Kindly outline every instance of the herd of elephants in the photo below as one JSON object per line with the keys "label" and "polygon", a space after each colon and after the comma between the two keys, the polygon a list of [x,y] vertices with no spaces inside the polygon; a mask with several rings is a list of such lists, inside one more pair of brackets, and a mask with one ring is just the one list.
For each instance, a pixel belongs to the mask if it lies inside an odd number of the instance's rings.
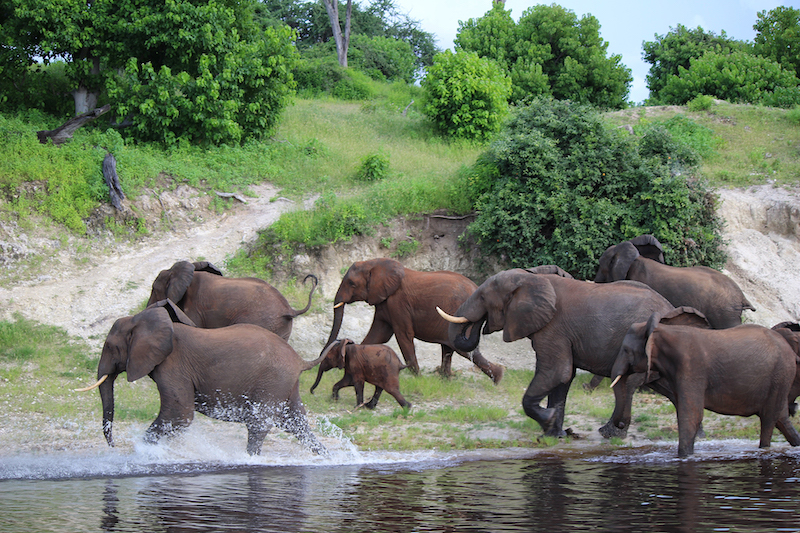
{"label": "herd of elephants", "polygon": [[[800,389],[800,326],[786,321],[771,328],[742,323],[742,311],[753,308],[735,282],[720,272],[703,266],[677,267],[666,265],[661,244],[650,234],[609,247],[601,257],[594,282],[576,279],[555,265],[500,271],[479,286],[461,274],[447,271],[425,272],[408,269],[396,260],[384,258],[355,262],[345,274],[333,301],[333,324],[323,352],[313,362],[302,359],[288,343],[294,317],[309,310],[318,279],[312,275],[307,307],[296,311],[272,285],[255,278],[226,278],[212,263],[180,261],[157,275],[146,310],[116,321],[107,336],[98,365],[98,383],[82,390],[100,389],[105,439],[113,447],[114,380],[123,371],[131,382],[148,375],[156,382],[162,407],[144,437],[150,443],[190,425],[195,411],[217,419],[245,423],[248,432],[247,453],[259,455],[264,438],[274,425],[292,434],[316,454],[328,453],[310,429],[299,394],[299,374],[320,365],[312,393],[327,369],[345,369],[344,377],[332,387],[334,398],[342,387],[355,386],[358,406],[374,407],[384,389],[405,408],[411,407],[399,390],[398,372],[404,368],[419,372],[413,339],[442,345],[441,373],[449,377],[453,352],[469,359],[497,384],[505,368],[486,359],[478,348],[480,336],[502,330],[506,343],[528,337],[536,354],[535,374],[521,400],[525,413],[540,424],[546,436],[562,436],[567,395],[578,368],[594,374],[593,384],[603,377],[614,377],[615,408],[610,420],[599,430],[603,437],[625,437],[630,422],[633,392],[643,385],[667,397],[676,407],[679,435],[678,456],[692,455],[705,408],[724,415],[760,416],[760,447],[769,447],[775,426],[792,446],[800,446],[800,435],[791,423]],[[346,304],[363,301],[374,307],[373,323],[361,344],[338,338]],[[363,383],[375,384],[374,397],[364,404]],[[405,364],[386,344],[394,334]]]}

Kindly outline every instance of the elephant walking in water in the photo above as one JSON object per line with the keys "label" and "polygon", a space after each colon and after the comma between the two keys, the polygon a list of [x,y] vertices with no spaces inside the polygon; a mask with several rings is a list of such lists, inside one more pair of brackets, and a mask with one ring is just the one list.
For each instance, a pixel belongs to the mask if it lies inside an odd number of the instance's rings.
{"label": "elephant walking in water", "polygon": [[476,289],[477,285],[463,275],[448,271],[422,272],[406,268],[398,261],[386,257],[353,263],[341,281],[334,299],[334,320],[326,347],[330,346],[338,338],[344,314],[344,305],[362,300],[375,308],[372,325],[360,344],[385,344],[394,334],[406,364],[415,373],[420,372],[414,345],[414,339],[441,345],[442,355],[441,373],[446,376],[451,375],[451,359],[454,351],[469,359],[497,384],[502,379],[504,367],[487,361],[477,349],[461,350],[454,346],[448,336],[448,324],[436,314],[436,305],[453,313]]}

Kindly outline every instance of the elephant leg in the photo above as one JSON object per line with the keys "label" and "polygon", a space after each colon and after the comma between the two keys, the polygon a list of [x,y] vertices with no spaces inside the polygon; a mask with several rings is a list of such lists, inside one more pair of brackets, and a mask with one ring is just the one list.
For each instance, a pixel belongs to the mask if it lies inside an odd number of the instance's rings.
{"label": "elephant leg", "polygon": [[363,395],[364,389],[364,380],[354,380],[353,386],[354,386],[356,393],[356,408],[361,407],[364,403]]}
{"label": "elephant leg", "polygon": [[450,347],[443,344],[441,345],[442,361],[441,365],[436,371],[442,376],[448,378],[452,377],[451,364],[452,366],[452,355],[454,350]]}
{"label": "elephant leg", "polygon": [[678,457],[686,457],[694,453],[694,444],[697,433],[703,418],[704,410],[704,402],[703,391],[699,393],[679,392],[677,395],[677,415],[679,439],[678,452]]}
{"label": "elephant leg", "polygon": [[307,447],[315,454],[326,456],[330,455],[325,446],[321,444],[311,430],[304,408],[298,394],[289,399],[288,406],[283,412],[282,418],[276,417],[280,428],[296,437],[303,445]]}
{"label": "elephant leg", "polygon": [[415,374],[419,374],[419,365],[417,359],[414,343],[413,331],[405,332],[399,332],[395,331],[395,336],[404,359],[410,370]]}
{"label": "elephant leg", "polygon": [[263,442],[272,427],[272,424],[261,422],[247,422],[246,425],[248,432],[247,454],[252,455],[260,455]]}
{"label": "elephant leg", "polygon": [[583,388],[588,391],[593,391],[598,387],[605,377],[598,375],[593,375],[589,383],[583,384]]}
{"label": "elephant leg", "polygon": [[504,373],[505,367],[502,365],[492,363],[485,358],[480,352],[480,350],[476,348],[470,355],[466,355],[459,353],[463,356],[471,360],[481,371],[492,379],[495,384],[498,384],[502,379]]}
{"label": "elephant leg", "polygon": [[558,385],[548,396],[547,408],[555,410],[555,415],[553,418],[553,424],[549,431],[545,431],[545,436],[562,437],[566,436],[566,433],[563,429],[563,425],[565,413],[565,409],[566,399],[572,382]]}
{"label": "elephant leg", "polygon": [[384,389],[380,387],[376,386],[375,388],[375,392],[373,396],[369,402],[364,405],[369,409],[373,409],[375,408]]}
{"label": "elephant leg", "polygon": [[183,384],[177,387],[167,384],[163,381],[159,380],[157,384],[161,401],[160,413],[146,431],[144,437],[145,441],[151,444],[157,443],[162,437],[174,435],[189,426],[193,420],[195,403],[193,386]]}
{"label": "elephant leg", "polygon": [[339,389],[346,387],[353,386],[353,378],[351,374],[345,373],[342,379],[333,385],[332,392],[332,399],[338,401],[339,397]]}
{"label": "elephant leg", "polygon": [[800,434],[792,424],[788,417],[779,418],[776,425],[779,430],[784,436],[789,444],[792,446],[800,446]]}
{"label": "elephant leg", "polygon": [[614,387],[615,403],[615,407],[610,420],[598,430],[603,438],[625,438],[631,421],[632,400],[636,389],[644,384],[646,377],[645,373],[629,375],[625,381],[625,387],[619,386]]}
{"label": "elephant leg", "polygon": [[[565,400],[574,371],[570,365],[565,368],[557,362],[544,361],[542,357],[537,363],[536,372],[523,397],[522,403],[525,414],[539,423],[546,435],[560,436],[563,420],[563,407],[559,407]],[[554,398],[548,401],[548,407],[544,408],[540,405],[542,400],[551,394],[555,394]]]}

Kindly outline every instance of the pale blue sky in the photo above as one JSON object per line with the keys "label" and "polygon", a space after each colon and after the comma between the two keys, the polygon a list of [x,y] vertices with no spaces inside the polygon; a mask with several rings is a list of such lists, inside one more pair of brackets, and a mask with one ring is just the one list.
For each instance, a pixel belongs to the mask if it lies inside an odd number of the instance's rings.
{"label": "pale blue sky", "polygon": [[[692,28],[699,27],[719,35],[723,29],[730,38],[752,41],[756,35],[753,26],[757,20],[757,13],[763,10],[771,10],[778,6],[800,8],[800,0],[778,2],[763,0],[642,0],[592,1],[588,0],[562,0],[555,3],[573,11],[579,17],[589,13],[599,20],[601,37],[609,44],[608,53],[622,55],[622,64],[631,69],[634,80],[631,86],[629,100],[640,104],[648,95],[645,78],[650,66],[642,60],[642,42],[654,40],[655,34],[664,35],[679,24]],[[482,16],[491,8],[492,0],[396,0],[395,4],[413,19],[420,21],[423,29],[436,35],[439,47],[452,49],[459,22]],[[536,2],[521,0],[506,0],[506,9],[510,9],[512,17],[516,22],[526,9],[539,3],[549,4],[554,2]]]}

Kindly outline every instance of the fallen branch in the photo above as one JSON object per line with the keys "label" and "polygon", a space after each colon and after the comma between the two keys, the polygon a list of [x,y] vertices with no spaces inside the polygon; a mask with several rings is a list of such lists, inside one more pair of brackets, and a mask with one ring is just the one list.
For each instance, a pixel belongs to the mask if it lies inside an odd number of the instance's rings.
{"label": "fallen branch", "polygon": [[111,106],[109,104],[89,112],[76,116],[58,128],[53,130],[42,130],[37,132],[37,137],[42,144],[46,144],[50,139],[54,145],[58,145],[62,144],[71,138],[74,132],[86,123],[95,119],[110,110]]}
{"label": "fallen branch", "polygon": [[215,191],[216,194],[221,197],[226,198],[234,198],[239,201],[243,203],[247,204],[247,202],[245,198],[238,193],[227,193],[223,192]]}

